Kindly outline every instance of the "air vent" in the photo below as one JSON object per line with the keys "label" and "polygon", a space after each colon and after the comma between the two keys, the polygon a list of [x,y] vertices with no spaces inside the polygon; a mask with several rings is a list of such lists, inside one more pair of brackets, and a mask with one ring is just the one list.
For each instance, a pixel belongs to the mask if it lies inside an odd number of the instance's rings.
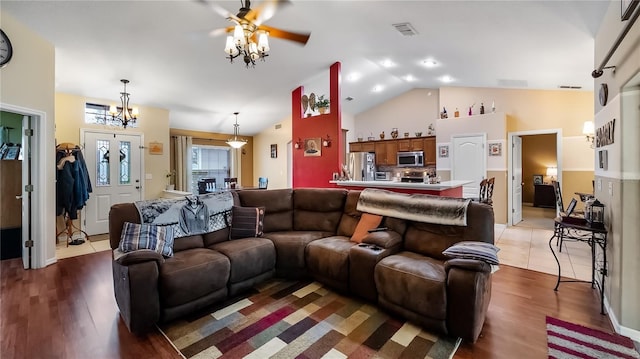
{"label": "air vent", "polygon": [[353,101],[354,99],[355,98],[348,96],[350,97],[346,97],[345,100],[348,101]]}
{"label": "air vent", "polygon": [[559,85],[558,87],[562,89],[580,89],[583,87],[581,86],[562,85]]}
{"label": "air vent", "polygon": [[503,87],[510,87],[523,88],[528,87],[528,82],[525,80],[502,79],[501,79],[498,79],[498,86]]}
{"label": "air vent", "polygon": [[405,23],[401,23],[393,24],[391,25],[396,28],[396,30],[400,32],[403,36],[413,36],[418,34],[414,27],[409,23]]}
{"label": "air vent", "polygon": [[282,124],[276,124],[275,127],[276,131],[277,130],[282,128]]}

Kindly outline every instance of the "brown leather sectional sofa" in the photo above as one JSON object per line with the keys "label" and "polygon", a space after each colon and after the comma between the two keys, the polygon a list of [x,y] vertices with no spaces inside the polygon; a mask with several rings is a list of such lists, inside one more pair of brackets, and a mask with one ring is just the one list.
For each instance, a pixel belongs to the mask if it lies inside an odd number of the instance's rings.
{"label": "brown leather sectional sofa", "polygon": [[[361,245],[350,241],[362,213],[355,209],[361,192],[338,189],[283,189],[279,190],[251,190],[234,192],[235,205],[250,207],[265,207],[264,234],[261,238],[253,238],[229,240],[229,229],[174,240],[174,257],[168,258],[149,250],[130,252],[113,261],[114,290],[121,315],[131,332],[140,333],[150,330],[159,321],[168,321],[223,300],[273,276],[296,279],[310,276],[340,292],[364,298],[429,329],[475,342],[482,328],[491,294],[491,268],[485,262],[468,259],[448,259],[441,252],[456,242],[473,240],[494,243],[494,217],[492,207],[474,202],[468,206],[466,227],[460,227],[416,222],[386,217],[383,224],[388,230],[368,234]],[[140,223],[139,215],[133,203],[113,205],[109,215],[111,249],[117,250],[124,221]]]}

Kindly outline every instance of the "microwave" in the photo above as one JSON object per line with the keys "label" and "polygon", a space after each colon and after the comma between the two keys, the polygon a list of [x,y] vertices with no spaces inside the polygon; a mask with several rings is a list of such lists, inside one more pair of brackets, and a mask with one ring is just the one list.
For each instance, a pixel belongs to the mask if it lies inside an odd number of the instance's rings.
{"label": "microwave", "polygon": [[414,152],[397,152],[397,166],[402,167],[424,167],[424,151],[416,151]]}

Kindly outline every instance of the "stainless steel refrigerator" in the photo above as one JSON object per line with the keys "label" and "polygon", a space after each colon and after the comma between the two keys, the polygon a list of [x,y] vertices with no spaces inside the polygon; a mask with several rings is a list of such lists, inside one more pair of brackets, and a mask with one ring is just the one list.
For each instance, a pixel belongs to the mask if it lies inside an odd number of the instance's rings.
{"label": "stainless steel refrigerator", "polygon": [[347,168],[351,177],[351,180],[360,181],[373,181],[376,169],[375,164],[375,154],[367,152],[354,152],[349,154],[348,168]]}

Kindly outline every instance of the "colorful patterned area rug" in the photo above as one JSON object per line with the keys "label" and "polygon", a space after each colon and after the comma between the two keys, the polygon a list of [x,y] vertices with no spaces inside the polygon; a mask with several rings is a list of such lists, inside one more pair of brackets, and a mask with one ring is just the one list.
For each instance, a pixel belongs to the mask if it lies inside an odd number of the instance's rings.
{"label": "colorful patterned area rug", "polygon": [[631,358],[635,359],[640,358],[640,354],[636,351],[632,340],[626,337],[615,334],[611,334],[547,316],[546,319],[548,350],[549,358],[559,359],[570,358],[609,358],[613,359],[620,358]]}
{"label": "colorful patterned area rug", "polygon": [[213,311],[162,325],[160,329],[176,349],[186,358],[288,358],[367,358],[371,357],[394,358],[452,358],[460,343],[460,339],[435,335],[401,319],[392,318],[374,305],[335,293],[316,282],[297,282],[271,281],[260,286],[246,297],[236,299]]}

